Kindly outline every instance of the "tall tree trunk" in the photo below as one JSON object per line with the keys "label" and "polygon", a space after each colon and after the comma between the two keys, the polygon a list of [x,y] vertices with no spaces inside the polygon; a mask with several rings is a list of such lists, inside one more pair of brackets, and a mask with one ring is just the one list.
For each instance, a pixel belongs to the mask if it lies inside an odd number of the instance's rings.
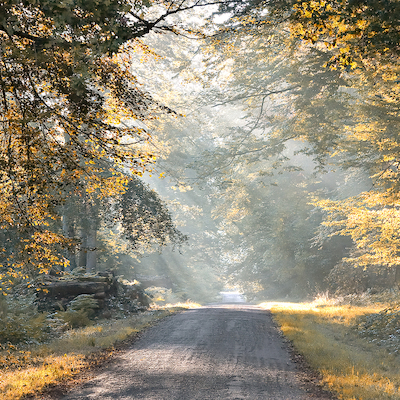
{"label": "tall tree trunk", "polygon": [[79,267],[83,267],[86,268],[87,260],[87,237],[86,230],[83,228],[81,228],[81,233],[80,237],[81,241],[79,252]]}
{"label": "tall tree trunk", "polygon": [[97,230],[99,225],[98,216],[98,206],[95,204],[91,204],[90,200],[85,193],[83,197],[84,203],[84,207],[83,208],[85,212],[81,219],[81,249],[79,255],[79,267],[85,267],[87,272],[95,272],[97,264]]}
{"label": "tall tree trunk", "polygon": [[96,271],[97,259],[96,261],[97,255],[97,248],[96,250],[97,242],[97,230],[95,225],[96,225],[94,221],[90,221],[94,224],[93,225],[88,231],[87,240],[87,256],[86,271],[89,272],[94,272]]}
{"label": "tall tree trunk", "polygon": [[[63,232],[64,236],[68,238],[75,238],[75,231],[74,220],[71,216],[70,208],[68,205],[68,199],[73,201],[73,194],[71,198],[68,194],[66,197],[66,203],[63,208],[62,224]],[[76,255],[75,249],[67,248],[66,251],[66,257],[69,261],[69,267],[65,268],[68,270],[72,270],[77,267],[76,260]],[[65,131],[64,135],[65,145],[69,145],[71,141],[70,136]]]}
{"label": "tall tree trunk", "polygon": [[[68,250],[69,251],[70,269],[72,270],[76,268],[77,267],[76,256],[76,248],[74,244],[74,247]],[[74,224],[70,224],[70,228],[68,233],[68,237],[70,238],[74,238],[75,236],[75,228]]]}
{"label": "tall tree trunk", "polygon": [[0,318],[4,318],[7,316],[8,306],[7,308],[7,303],[5,297],[6,296],[2,294],[4,293],[0,293]]}
{"label": "tall tree trunk", "polygon": [[[73,219],[68,215],[68,210],[66,206],[64,206],[64,210],[62,220],[63,233],[65,237],[69,238],[73,238],[75,234],[74,223]],[[75,252],[73,249],[67,248],[65,252],[66,257],[69,261],[69,267],[66,268],[66,270],[72,270],[77,267],[76,266],[76,257]]]}
{"label": "tall tree trunk", "polygon": [[400,289],[400,265],[399,265],[395,267],[395,286],[399,287]]}

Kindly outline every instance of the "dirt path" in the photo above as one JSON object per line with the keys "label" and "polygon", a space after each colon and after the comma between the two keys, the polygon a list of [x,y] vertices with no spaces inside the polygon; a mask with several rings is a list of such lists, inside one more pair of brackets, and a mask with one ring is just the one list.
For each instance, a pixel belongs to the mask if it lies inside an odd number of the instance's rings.
{"label": "dirt path", "polygon": [[63,400],[84,399],[133,399],[166,400],[246,399],[301,400],[330,399],[329,395],[324,395],[321,391],[310,389],[304,383],[304,375],[291,360],[287,346],[275,326],[268,311],[261,310],[254,307],[241,305],[217,306],[192,310],[170,317],[148,330],[131,348],[118,357],[92,380],[85,383],[64,396]]}

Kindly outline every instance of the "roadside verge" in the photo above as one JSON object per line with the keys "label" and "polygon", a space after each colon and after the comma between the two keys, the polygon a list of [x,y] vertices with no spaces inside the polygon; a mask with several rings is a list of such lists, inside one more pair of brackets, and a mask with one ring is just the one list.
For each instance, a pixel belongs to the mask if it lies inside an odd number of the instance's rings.
{"label": "roadside verge", "polygon": [[[296,351],[303,356],[310,367],[319,372],[322,378],[321,382],[325,388],[335,393],[339,399],[350,400],[360,399],[367,400],[400,400],[400,385],[399,356],[393,343],[390,348],[383,345],[388,325],[392,316],[387,310],[392,310],[393,305],[386,303],[377,303],[366,306],[355,306],[350,304],[336,305],[329,302],[316,301],[311,303],[262,303],[261,307],[270,309],[276,322],[280,327],[286,338],[290,340]],[[380,325],[375,324],[369,321],[380,321]]]}
{"label": "roadside verge", "polygon": [[0,350],[0,398],[6,400],[16,400],[33,396],[58,385],[62,385],[75,378],[81,373],[89,370],[113,357],[119,349],[127,347],[143,331],[163,318],[185,309],[184,307],[172,307],[163,309],[151,310],[133,315],[123,319],[115,320],[99,320],[93,325],[82,328],[69,330],[60,337],[48,343],[39,345],[29,348],[21,349],[11,345]]}

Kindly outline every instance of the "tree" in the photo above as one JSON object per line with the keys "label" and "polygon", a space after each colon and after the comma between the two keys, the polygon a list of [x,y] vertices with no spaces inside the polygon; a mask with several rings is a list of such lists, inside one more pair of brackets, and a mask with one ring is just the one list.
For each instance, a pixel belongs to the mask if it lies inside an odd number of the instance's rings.
{"label": "tree", "polygon": [[140,246],[149,246],[150,244],[157,243],[161,246],[171,243],[178,246],[188,240],[188,237],[179,232],[173,223],[171,215],[166,206],[154,190],[151,190],[137,178],[133,178],[129,183],[126,191],[122,196],[118,205],[121,209],[121,223],[124,235],[131,244],[132,249],[136,249]]}
{"label": "tree", "polygon": [[[294,32],[300,37],[313,43],[322,42],[335,53],[330,62],[335,63],[353,68],[364,59],[367,63],[374,58],[381,60],[387,58],[394,60],[399,54],[400,33],[398,29],[398,16],[400,12],[400,7],[397,1],[388,0],[376,1],[365,0],[356,2],[350,1],[326,1],[288,2],[285,11],[290,13],[290,19]],[[291,12],[287,10],[292,7]]]}
{"label": "tree", "polygon": [[[263,260],[261,247],[275,247],[277,257],[292,247],[291,266],[298,272],[297,282],[317,275],[316,282],[321,288],[325,277],[350,247],[349,237],[357,238],[348,230],[345,238],[337,238],[324,245],[322,252],[308,249],[309,242],[318,231],[319,222],[315,219],[309,224],[288,213],[289,207],[262,219],[255,202],[248,206],[254,188],[246,181],[278,173],[289,176],[302,168],[290,164],[287,148],[296,140],[303,142],[296,151],[312,158],[317,171],[324,172],[338,171],[350,181],[359,192],[368,191],[363,196],[377,200],[376,204],[369,203],[371,210],[395,207],[398,178],[397,174],[398,100],[398,67],[393,58],[380,51],[378,44],[362,53],[357,47],[357,40],[347,32],[333,44],[324,46],[299,34],[299,18],[285,2],[243,2],[222,10],[237,13],[229,24],[208,41],[206,57],[197,50],[179,60],[181,69],[174,70],[192,82],[202,82],[204,86],[203,94],[191,105],[190,114],[197,106],[203,126],[197,132],[207,150],[191,166],[208,184],[216,189],[216,198],[228,197],[213,213],[220,218],[222,230],[233,239],[222,246],[229,259],[241,260],[243,268],[237,266],[232,268],[232,278],[257,276],[251,269],[257,262],[259,275],[266,277],[281,270],[274,265],[266,272],[265,264],[272,259],[269,252]],[[339,200],[334,206],[342,208],[341,219],[348,208],[343,197],[359,205],[353,191],[323,191],[320,197]],[[260,233],[259,223],[265,219],[268,227],[275,221],[276,231],[265,228],[259,245],[247,239],[254,232]],[[374,218],[374,241],[385,241],[389,237],[380,235],[385,229],[382,218]],[[274,216],[289,214],[286,226],[301,226],[299,235],[291,235],[293,229],[285,230]],[[313,207],[303,203],[303,218],[312,219]],[[234,122],[227,127],[221,124],[221,116],[230,114]],[[362,184],[356,185],[351,177],[356,169],[362,177]],[[259,203],[270,195],[260,190]],[[235,216],[239,219],[234,224],[226,222]],[[274,240],[278,231],[285,232],[279,239]],[[396,241],[392,240],[391,245],[395,255]],[[200,142],[193,134],[192,139],[198,146]],[[234,119],[238,114],[243,118],[240,122]],[[380,19],[378,13],[369,20]],[[200,61],[207,61],[195,70]],[[307,194],[305,203],[313,198]],[[392,220],[385,218],[386,224],[390,225]],[[320,41],[332,39],[321,36]],[[340,55],[351,54],[348,59]],[[288,282],[288,274],[282,280]],[[391,48],[392,56],[397,49]],[[279,201],[285,205],[284,197]],[[347,16],[338,14],[339,19]]]}
{"label": "tree", "polygon": [[0,128],[1,147],[0,158],[0,188],[1,192],[0,221],[2,231],[18,232],[18,246],[13,250],[3,249],[1,278],[9,273],[26,277],[26,271],[45,271],[53,264],[66,265],[62,249],[71,244],[70,240],[54,227],[53,221],[60,219],[59,209],[66,200],[67,194],[82,187],[89,202],[123,192],[126,184],[125,170],[129,169],[134,174],[141,174],[145,167],[154,161],[153,154],[143,145],[150,138],[144,123],[160,114],[172,112],[169,108],[155,101],[139,84],[129,65],[129,54],[133,51],[142,51],[146,55],[152,51],[139,40],[150,32],[177,32],[185,30],[185,26],[175,26],[172,15],[220,2],[192,1],[107,1],[64,3],[49,1],[30,2],[9,0],[0,5],[1,22],[0,27],[0,107],[2,118]]}
{"label": "tree", "polygon": [[[358,250],[352,252],[351,265],[379,265],[384,268],[398,265],[398,242],[396,234],[399,184],[398,165],[398,152],[399,84],[397,2],[387,2],[389,13],[383,11],[382,3],[360,2],[253,2],[253,7],[234,11],[236,15],[214,39],[209,50],[210,66],[221,75],[231,75],[231,80],[225,80],[224,97],[219,106],[246,101],[247,105],[246,123],[234,130],[221,147],[218,170],[228,170],[239,162],[252,162],[281,153],[292,140],[301,140],[304,144],[301,151],[313,157],[319,169],[329,171],[333,169],[351,171],[358,169],[371,178],[369,187],[362,187],[364,193],[317,202],[328,214],[326,223],[337,233],[352,237]],[[212,79],[217,79],[219,75],[213,74]]]}
{"label": "tree", "polygon": [[219,13],[230,13],[231,17],[228,21],[224,21],[223,31],[244,32],[242,31],[253,32],[263,26],[274,26],[285,24],[296,37],[314,44],[321,43],[332,51],[331,64],[354,67],[355,58],[360,59],[373,59],[390,58],[393,62],[399,53],[400,34],[398,28],[398,17],[400,10],[398,2],[394,0],[373,1],[369,0],[356,1],[342,0],[305,0],[248,0],[241,3],[226,3],[221,6]]}

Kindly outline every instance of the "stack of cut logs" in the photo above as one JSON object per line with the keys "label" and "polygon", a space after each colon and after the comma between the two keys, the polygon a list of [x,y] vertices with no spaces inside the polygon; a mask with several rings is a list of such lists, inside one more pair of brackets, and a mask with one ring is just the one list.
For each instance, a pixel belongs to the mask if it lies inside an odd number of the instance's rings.
{"label": "stack of cut logs", "polygon": [[88,274],[76,275],[72,274],[59,276],[52,276],[50,275],[42,276],[41,281],[37,286],[37,305],[39,311],[57,311],[67,309],[69,303],[76,297],[83,294],[88,294],[98,301],[100,310],[112,308],[112,304],[123,303],[125,309],[135,309],[127,303],[132,303],[138,309],[148,308],[150,301],[139,284],[133,285],[128,285],[121,282],[111,273],[105,272],[99,272],[95,274]]}

